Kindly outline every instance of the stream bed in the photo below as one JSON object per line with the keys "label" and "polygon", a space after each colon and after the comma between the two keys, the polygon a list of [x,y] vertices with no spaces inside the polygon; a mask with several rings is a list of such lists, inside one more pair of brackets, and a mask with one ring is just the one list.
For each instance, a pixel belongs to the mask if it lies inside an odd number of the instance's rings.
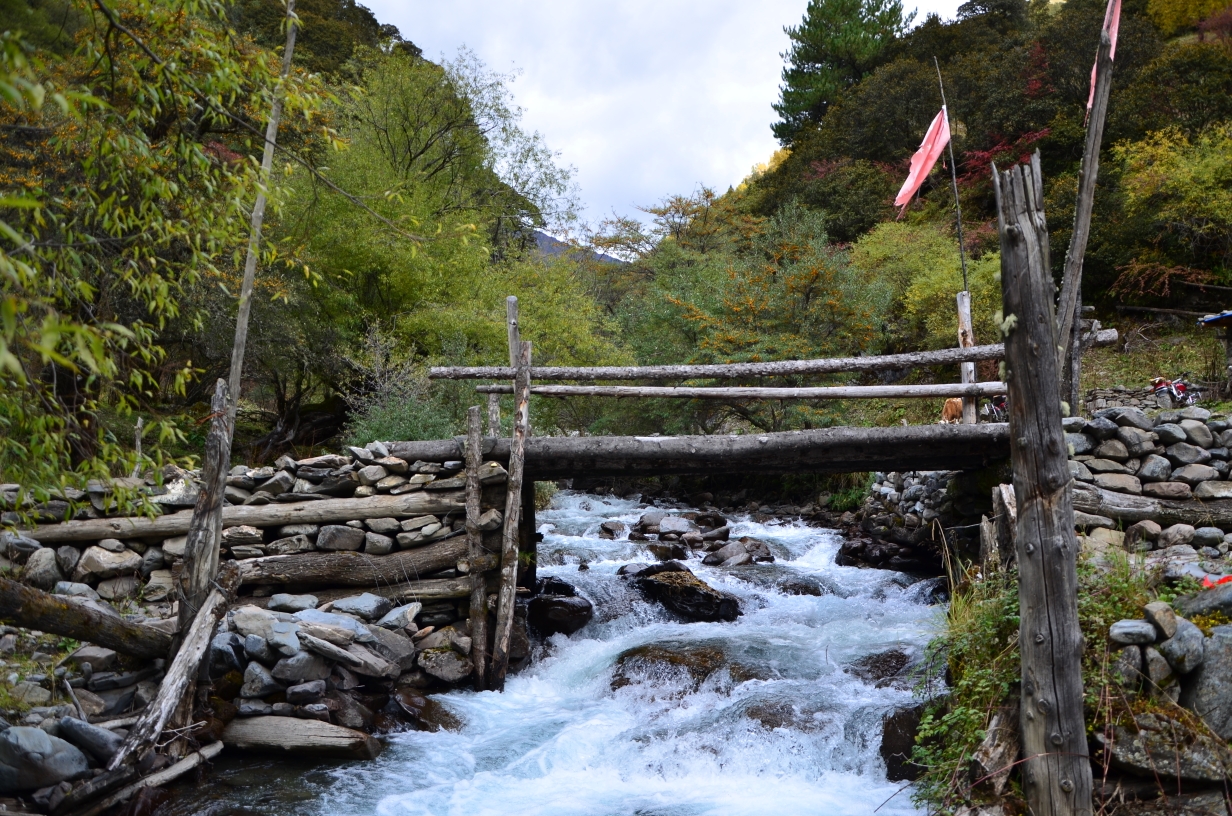
{"label": "stream bed", "polygon": [[530,666],[509,679],[504,694],[457,692],[436,696],[464,723],[459,732],[409,732],[392,735],[382,756],[374,762],[311,767],[224,752],[205,787],[178,798],[174,810],[182,814],[277,814],[281,816],[476,816],[483,814],[554,816],[723,816],[805,814],[916,814],[903,784],[888,782],[879,752],[882,716],[912,699],[909,685],[862,679],[852,664],[895,650],[917,659],[943,620],[943,606],[929,606],[927,588],[893,572],[835,566],[834,559],[842,539],[838,532],[794,523],[757,523],[736,516],[733,535],[757,538],[769,544],[777,562],[726,569],[705,567],[695,558],[687,564],[702,580],[739,598],[744,613],[735,623],[684,623],[634,592],[615,572],[629,561],[653,562],[644,542],[600,539],[599,524],[612,518],[632,525],[648,507],[635,501],[562,491],[539,517],[541,573],[570,582],[596,606],[595,620],[572,636],[555,635],[537,651]]}

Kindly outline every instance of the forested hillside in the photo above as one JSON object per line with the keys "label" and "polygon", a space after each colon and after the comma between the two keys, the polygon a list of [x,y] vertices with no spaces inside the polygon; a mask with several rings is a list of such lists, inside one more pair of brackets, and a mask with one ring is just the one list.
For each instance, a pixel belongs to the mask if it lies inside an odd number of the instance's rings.
{"label": "forested hillside", "polygon": [[[275,93],[286,96],[245,366],[236,454],[249,462],[354,438],[432,438],[454,433],[473,395],[461,385],[429,385],[422,372],[432,362],[499,364],[505,357],[504,297],[520,295],[523,332],[543,364],[714,362],[898,351],[955,344],[954,294],[962,287],[947,169],[938,168],[900,220],[891,205],[912,153],[940,105],[936,71],[944,77],[953,125],[978,340],[993,341],[1000,286],[989,165],[1042,152],[1055,268],[1068,245],[1090,72],[1105,7],[1101,0],[967,2],[955,22],[908,20],[895,0],[812,0],[790,35],[781,101],[766,117],[783,149],[728,191],[680,191],[646,207],[646,219],[578,224],[572,181],[541,137],[524,129],[507,81],[465,52],[439,64],[424,58],[412,31],[397,31],[351,0],[301,0],[292,74],[279,83],[285,8],[276,0],[0,0],[5,27],[0,58],[0,467],[4,481],[46,485],[134,470],[134,422],[144,420],[143,456],[154,461],[200,451],[206,395],[227,370],[265,120]],[[1217,0],[1126,0],[1083,297],[1094,304],[1167,295],[1176,280],[1228,283],[1232,241],[1232,13]],[[575,400],[536,407],[536,433],[713,431],[815,427],[841,421],[897,421],[896,408],[798,404],[617,404]],[[540,252],[536,230],[576,239],[576,253]]]}

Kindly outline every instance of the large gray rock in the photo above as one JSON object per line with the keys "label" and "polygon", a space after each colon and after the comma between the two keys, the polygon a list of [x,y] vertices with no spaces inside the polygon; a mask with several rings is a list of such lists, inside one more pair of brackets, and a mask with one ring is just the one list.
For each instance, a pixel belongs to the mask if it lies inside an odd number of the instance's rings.
{"label": "large gray rock", "polygon": [[282,690],[283,686],[275,679],[270,670],[257,661],[249,662],[244,674],[244,682],[239,695],[245,698],[261,698]]}
{"label": "large gray rock", "polygon": [[1194,538],[1195,528],[1187,524],[1174,524],[1162,531],[1159,536],[1158,541],[1158,545],[1160,549],[1182,545],[1190,545]]}
{"label": "large gray rock", "polygon": [[1219,475],[1215,468],[1202,464],[1193,464],[1180,467],[1172,472],[1172,480],[1188,484],[1192,487],[1204,482],[1217,479]]}
{"label": "large gray rock", "polygon": [[65,575],[72,575],[81,556],[81,550],[75,547],[68,545],[63,545],[55,550],[56,554],[57,563],[61,571]]}
{"label": "large gray rock", "polygon": [[316,541],[317,549],[324,551],[359,551],[364,544],[365,534],[363,530],[341,525],[328,525],[321,528]]}
{"label": "large gray rock", "polygon": [[1201,527],[1196,529],[1192,543],[1195,548],[1208,547],[1217,547],[1224,541],[1225,535],[1221,528],[1209,527]]}
{"label": "large gray rock", "polygon": [[142,556],[128,550],[118,553],[114,553],[97,546],[92,546],[85,550],[74,571],[72,581],[90,583],[124,574],[139,573],[142,563]]}
{"label": "large gray rock", "polygon": [[747,552],[743,544],[738,541],[733,541],[725,545],[721,548],[713,552],[706,555],[703,559],[703,564],[708,565],[719,565],[728,560],[739,555],[745,555]]}
{"label": "large gray rock", "polygon": [[1098,440],[1102,441],[1110,438],[1114,436],[1118,428],[1117,424],[1111,420],[1105,417],[1098,417],[1088,422],[1084,432],[1093,436]]}
{"label": "large gray rock", "polygon": [[1071,459],[1066,461],[1071,474],[1075,480],[1089,483],[1093,481],[1093,475],[1083,462],[1079,462]]}
{"label": "large gray rock", "polygon": [[427,673],[439,679],[449,683],[457,683],[470,675],[473,669],[471,661],[451,648],[442,647],[426,650],[418,655],[418,665]]}
{"label": "large gray rock", "polygon": [[377,626],[389,629],[400,629],[405,628],[413,623],[414,619],[422,610],[422,603],[412,601],[412,603],[400,606],[389,611],[376,622]]}
{"label": "large gray rock", "polygon": [[56,552],[50,548],[41,548],[30,555],[22,576],[25,583],[45,591],[52,591],[57,583],[65,579],[59,567]]}
{"label": "large gray rock", "polygon": [[314,680],[324,680],[330,675],[330,668],[324,659],[307,651],[300,651],[294,655],[280,660],[275,666],[271,673],[274,678],[286,683],[298,684]]}
{"label": "large gray rock", "polygon": [[1212,730],[1225,740],[1232,738],[1232,626],[1218,626],[1213,629],[1211,637],[1206,640],[1204,647],[1204,659],[1199,667],[1191,673],[1190,678],[1182,692],[1180,700],[1181,704],[1202,718]]}
{"label": "large gray rock", "polygon": [[1121,620],[1111,625],[1109,629],[1109,637],[1113,642],[1124,645],[1149,644],[1154,642],[1156,638],[1156,631],[1153,624],[1145,620]]}
{"label": "large gray rock", "polygon": [[1161,482],[1170,480],[1172,473],[1171,463],[1164,457],[1155,454],[1151,454],[1143,458],[1141,465],[1135,475],[1143,482]]}
{"label": "large gray rock", "polygon": [[1178,618],[1170,604],[1161,601],[1157,601],[1144,605],[1144,617],[1156,627],[1159,640],[1167,639],[1172,637],[1176,634],[1180,618]]}
{"label": "large gray rock", "polygon": [[1125,445],[1130,457],[1139,457],[1152,451],[1155,446],[1155,440],[1152,432],[1129,426],[1125,426],[1118,429],[1116,437]]}
{"label": "large gray rock", "polygon": [[1130,407],[1124,407],[1115,409],[1106,416],[1121,427],[1134,427],[1146,431],[1152,430],[1155,424],[1141,409]]}
{"label": "large gray rock", "polygon": [[1083,455],[1091,453],[1094,450],[1096,442],[1091,436],[1081,433],[1065,433],[1064,438],[1067,448],[1071,450],[1073,455]]}
{"label": "large gray rock", "polygon": [[353,632],[354,640],[360,642],[366,642],[371,640],[371,636],[364,624],[347,615],[324,612],[314,609],[307,609],[293,614],[298,621],[335,627]]}
{"label": "large gray rock", "polygon": [[1110,664],[1109,672],[1112,679],[1124,688],[1132,690],[1137,689],[1140,684],[1143,673],[1143,661],[1142,648],[1137,645],[1130,645],[1116,650]]}
{"label": "large gray rock", "polygon": [[268,610],[292,613],[314,608],[318,605],[318,597],[310,595],[296,595],[285,593],[278,593],[271,596],[267,606]]}
{"label": "large gray rock", "polygon": [[1169,699],[1175,703],[1179,697],[1180,689],[1179,677],[1165,658],[1156,648],[1146,645],[1143,649],[1145,675],[1150,684],[1148,690],[1157,696]]}
{"label": "large gray rock", "polygon": [[1226,616],[1232,617],[1232,583],[1227,583],[1198,593],[1192,596],[1177,599],[1173,604],[1177,612],[1189,618],[1216,613],[1221,613]]}
{"label": "large gray rock", "polygon": [[400,671],[405,671],[414,667],[415,663],[416,646],[412,642],[410,638],[396,631],[372,625],[368,628],[374,638],[373,642],[369,645],[370,649],[391,662],[397,665]]}
{"label": "large gray rock", "polygon": [[88,760],[83,752],[65,740],[51,736],[39,728],[17,726],[0,733],[0,793],[10,794],[35,790],[65,781],[73,781],[89,774]]}
{"label": "large gray rock", "polygon": [[1204,659],[1204,637],[1200,629],[1193,623],[1183,618],[1177,618],[1175,634],[1158,645],[1158,651],[1164,656],[1173,672],[1179,675],[1188,674],[1201,665]]}
{"label": "large gray rock", "polygon": [[67,658],[67,662],[79,669],[85,665],[91,665],[91,672],[104,672],[109,671],[115,666],[118,659],[118,653],[111,649],[93,645],[85,645],[78,648]]}
{"label": "large gray rock", "polygon": [[1192,488],[1187,484],[1177,481],[1162,481],[1164,482],[1144,483],[1143,488],[1143,494],[1155,498],[1183,501],[1192,498]]}
{"label": "large gray rock", "polygon": [[243,638],[242,645],[243,653],[247,658],[257,661],[266,666],[273,666],[282,656],[272,648],[264,638],[254,634],[249,634]]}
{"label": "large gray rock", "polygon": [[338,612],[355,615],[369,621],[379,620],[393,608],[393,602],[387,598],[366,592],[358,595],[341,599],[333,602],[332,609]]}
{"label": "large gray rock", "polygon": [[1128,449],[1120,440],[1113,438],[1101,442],[1095,449],[1093,453],[1098,458],[1108,459],[1119,462],[1126,462],[1130,457]]}
{"label": "large gray rock", "polygon": [[1204,464],[1210,460],[1210,453],[1204,449],[1185,442],[1168,445],[1165,452],[1168,459],[1176,466],[1180,466],[1192,464]]}
{"label": "large gray rock", "polygon": [[530,600],[528,611],[528,623],[544,635],[560,633],[570,635],[584,627],[593,618],[594,608],[590,601],[582,597],[573,597],[550,595],[540,595]]}
{"label": "large gray rock", "polygon": [[1205,423],[1191,419],[1183,419],[1179,424],[1186,434],[1187,441],[1196,446],[1204,448],[1210,448],[1215,446],[1215,441],[1212,433]]}
{"label": "large gray rock", "polygon": [[1188,438],[1184,429],[1179,425],[1171,423],[1163,423],[1155,427],[1155,431],[1158,435],[1160,443],[1166,446],[1182,442],[1186,442]]}
{"label": "large gray rock", "polygon": [[1194,489],[1193,494],[1195,498],[1206,500],[1215,499],[1232,499],[1232,482],[1224,481],[1208,481],[1200,484]]}
{"label": "large gray rock", "polygon": [[208,661],[209,671],[211,678],[221,677],[231,671],[243,671],[245,667],[244,652],[244,639],[232,632],[222,632],[215,635],[209,646]]}
{"label": "large gray rock", "polygon": [[[1150,780],[1160,777],[1198,783],[1222,784],[1232,773],[1232,750],[1209,735],[1197,732],[1182,723],[1159,714],[1146,713],[1135,716],[1135,728],[1116,726],[1110,750],[1112,767]],[[1104,743],[1103,735],[1096,733],[1097,741]]]}
{"label": "large gray rock", "polygon": [[1125,532],[1125,543],[1128,548],[1135,549],[1138,542],[1145,542],[1152,545],[1159,537],[1162,531],[1159,524],[1151,520],[1145,520],[1131,525]]}
{"label": "large gray rock", "polygon": [[264,547],[268,555],[286,555],[299,553],[312,552],[317,548],[310,537],[303,535],[296,535],[275,540]]}
{"label": "large gray rock", "polygon": [[1095,474],[1094,481],[1097,486],[1109,490],[1139,496],[1142,492],[1142,485],[1137,477],[1125,474]]}
{"label": "large gray rock", "polygon": [[367,532],[364,537],[364,541],[363,552],[372,555],[385,555],[389,553],[394,549],[395,539],[385,535],[372,532]]}
{"label": "large gray rock", "polygon": [[1084,463],[1091,473],[1098,474],[1110,473],[1119,474],[1129,474],[1133,475],[1128,467],[1124,464],[1108,459],[1090,459]]}
{"label": "large gray rock", "polygon": [[112,731],[88,723],[73,717],[62,717],[59,722],[59,736],[91,756],[101,765],[107,765],[123,743],[124,738]]}

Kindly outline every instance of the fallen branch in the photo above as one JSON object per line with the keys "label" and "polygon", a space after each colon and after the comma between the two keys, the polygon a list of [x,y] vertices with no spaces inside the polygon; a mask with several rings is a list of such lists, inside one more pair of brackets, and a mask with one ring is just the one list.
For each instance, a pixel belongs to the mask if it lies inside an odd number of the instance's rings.
{"label": "fallen branch", "polygon": [[223,742],[217,741],[202,748],[169,767],[139,780],[102,800],[92,807],[72,816],[96,816],[126,801],[143,788],[150,787],[160,787],[180,777],[216,756],[223,748]]}
{"label": "fallen branch", "polygon": [[170,636],[153,628],[125,620],[117,614],[108,614],[94,607],[71,600],[64,596],[53,595],[6,578],[0,578],[0,619],[21,627],[97,644],[131,656],[150,659],[165,657],[171,646]]}

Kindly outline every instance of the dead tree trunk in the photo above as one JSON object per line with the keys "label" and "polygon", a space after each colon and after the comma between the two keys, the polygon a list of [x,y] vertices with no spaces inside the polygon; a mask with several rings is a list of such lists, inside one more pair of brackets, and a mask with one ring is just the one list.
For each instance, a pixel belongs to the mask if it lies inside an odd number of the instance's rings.
{"label": "dead tree trunk", "polygon": [[530,342],[522,342],[515,384],[515,406],[513,435],[511,440],[505,516],[503,530],[501,573],[496,625],[489,686],[495,690],[502,690],[508,665],[510,640],[513,626],[519,556],[519,539],[522,503],[521,489],[525,468],[525,444],[529,431],[529,410],[531,347]]}
{"label": "dead tree trunk", "polygon": [[69,600],[67,596],[58,596],[0,577],[0,619],[21,627],[97,644],[131,656],[149,659],[166,657],[171,645],[171,638],[166,634],[146,626],[130,622],[116,615],[107,614],[95,608]]}
{"label": "dead tree trunk", "polygon": [[1001,245],[1004,324],[1011,427],[1010,439],[1017,510],[1017,561],[1019,566],[1020,644],[1022,667],[1022,712],[1023,784],[1029,811],[1037,816],[1067,816],[1091,813],[1092,781],[1084,723],[1081,665],[1083,644],[1077,613],[1077,550],[1065,444],[1061,422],[1056,329],[1041,176],[1037,152],[1029,166],[1016,166],[1003,173],[993,169]]}
{"label": "dead tree trunk", "polygon": [[184,564],[179,580],[180,603],[179,610],[179,632],[186,632],[209,593],[218,567],[222,525],[222,511],[233,428],[228,411],[228,384],[219,378],[211,404],[212,419],[211,428],[207,437],[202,468],[202,485],[187,535]]}
{"label": "dead tree trunk", "polygon": [[[466,530],[471,564],[476,564],[485,557],[479,523],[481,499],[480,468],[483,462],[480,408],[476,406],[468,410],[468,429],[466,452]],[[476,569],[471,572],[470,617],[472,647],[471,654],[474,671],[474,685],[476,692],[486,689],[487,640],[487,622],[488,618],[486,584],[482,571]]]}
{"label": "dead tree trunk", "polygon": [[[1080,332],[1075,326],[1081,319],[1080,296],[1083,261],[1088,240],[1099,164],[1099,155],[1110,92],[1112,74],[1111,39],[1106,31],[1101,34],[1096,63],[1096,87],[1086,134],[1083,158],[1081,163],[1074,225],[1065,263],[1057,315],[1058,361],[1067,361],[1070,355],[1079,356],[1082,350],[1078,344]],[[1073,373],[1075,366],[1062,363],[1059,367],[1066,378],[1065,398],[1073,399],[1079,387]],[[1077,413],[1076,400],[1071,403],[1071,413]]]}

